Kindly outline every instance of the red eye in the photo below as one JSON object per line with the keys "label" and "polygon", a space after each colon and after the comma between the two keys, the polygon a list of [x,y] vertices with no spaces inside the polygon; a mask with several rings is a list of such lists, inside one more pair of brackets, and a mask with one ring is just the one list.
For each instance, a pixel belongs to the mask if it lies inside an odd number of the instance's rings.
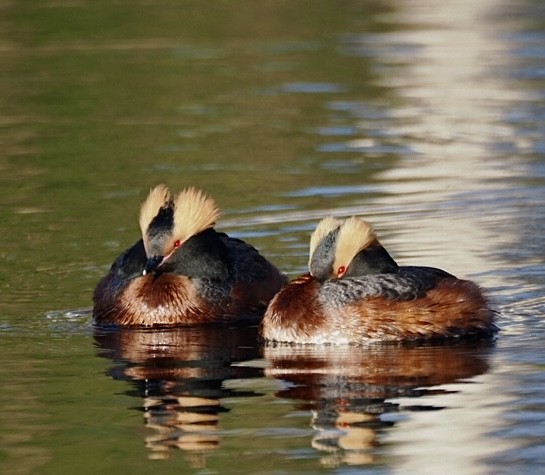
{"label": "red eye", "polygon": [[181,244],[180,240],[176,240],[174,243],[174,249],[178,249],[176,248],[180,247]]}
{"label": "red eye", "polygon": [[341,277],[346,271],[346,267],[344,266],[340,266],[338,269],[337,273],[338,277]]}

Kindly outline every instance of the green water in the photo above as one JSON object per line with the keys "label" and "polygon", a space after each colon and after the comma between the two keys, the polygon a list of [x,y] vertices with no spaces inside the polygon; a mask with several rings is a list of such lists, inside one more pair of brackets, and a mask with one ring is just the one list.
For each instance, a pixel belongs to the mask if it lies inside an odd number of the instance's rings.
{"label": "green water", "polygon": [[[509,2],[293,1],[20,1],[0,2],[0,418],[0,472],[13,474],[94,473],[437,473],[447,459],[455,473],[533,473],[545,464],[542,353],[545,272],[542,239],[544,231],[545,11],[538,1]],[[218,228],[251,242],[291,277],[306,270],[309,233],[326,214],[362,215],[374,223],[383,243],[402,264],[434,265],[475,280],[488,291],[500,314],[501,334],[494,346],[351,349],[263,350],[253,332],[198,330],[163,332],[103,333],[92,328],[89,310],[93,288],[118,254],[138,239],[137,210],[151,187],[163,181],[174,191],[193,184],[214,196],[223,212]]]}

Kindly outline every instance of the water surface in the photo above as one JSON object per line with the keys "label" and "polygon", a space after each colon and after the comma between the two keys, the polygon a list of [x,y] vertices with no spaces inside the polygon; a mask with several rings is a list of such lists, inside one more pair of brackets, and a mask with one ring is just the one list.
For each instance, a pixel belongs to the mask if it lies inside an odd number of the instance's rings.
{"label": "water surface", "polygon": [[[4,1],[0,18],[0,290],[0,466],[2,473],[233,473],[434,473],[448,469],[458,473],[537,473],[545,463],[544,291],[545,177],[545,11],[539,1],[442,1],[376,2],[169,2]],[[192,184],[211,192],[224,212],[218,228],[252,243],[291,277],[306,270],[309,234],[325,215],[361,215],[373,223],[384,244],[400,263],[437,266],[483,285],[498,310],[501,331],[496,342],[431,346],[378,345],[367,348],[261,348],[254,329],[181,329],[166,331],[105,331],[93,329],[89,313],[92,291],[115,257],[138,238],[137,209],[151,186],[163,181],[176,190]]]}

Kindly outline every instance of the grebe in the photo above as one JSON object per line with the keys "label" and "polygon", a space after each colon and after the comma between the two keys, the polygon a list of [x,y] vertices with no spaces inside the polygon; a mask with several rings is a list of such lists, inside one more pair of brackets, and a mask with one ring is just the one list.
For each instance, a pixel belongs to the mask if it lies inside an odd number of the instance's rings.
{"label": "grebe", "polygon": [[269,301],[286,282],[286,278],[251,245],[216,231],[214,226],[220,213],[214,200],[196,188],[188,188],[174,196],[165,185],[158,185],[151,191],[141,207],[139,219],[142,238],[118,257],[112,265],[108,273],[98,284],[94,292],[94,320],[97,325],[117,326],[157,327],[213,323],[259,322]]}
{"label": "grebe", "polygon": [[371,225],[359,218],[353,217],[344,220],[328,217],[321,221],[312,235],[310,242],[309,273],[296,278],[280,291],[269,304],[261,325],[261,335],[265,340],[301,344],[361,344],[374,341],[424,340],[467,337],[484,337],[493,335],[497,329],[493,322],[494,314],[480,288],[473,282],[459,279],[443,270],[431,267],[399,266],[380,243]]}

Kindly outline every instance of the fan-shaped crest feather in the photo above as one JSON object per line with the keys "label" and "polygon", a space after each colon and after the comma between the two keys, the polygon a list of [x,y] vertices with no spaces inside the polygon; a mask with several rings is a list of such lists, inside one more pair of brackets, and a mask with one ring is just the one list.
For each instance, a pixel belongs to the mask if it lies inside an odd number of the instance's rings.
{"label": "fan-shaped crest feather", "polygon": [[337,239],[334,267],[336,269],[341,266],[347,266],[360,251],[368,247],[373,243],[378,241],[377,237],[371,225],[367,222],[360,218],[354,216],[347,218],[341,226]]}
{"label": "fan-shaped crest feather", "polygon": [[174,199],[174,223],[173,236],[183,242],[198,233],[214,226],[220,214],[219,210],[214,199],[194,187],[190,187],[180,192]]}
{"label": "fan-shaped crest feather", "polygon": [[316,248],[321,241],[332,231],[340,227],[343,221],[331,216],[329,216],[320,221],[315,230],[312,234],[310,239],[309,266]]}
{"label": "fan-shaped crest feather", "polygon": [[149,225],[160,209],[171,201],[172,197],[171,193],[167,186],[163,184],[159,184],[155,188],[151,189],[149,194],[141,206],[139,218],[139,224],[144,238]]}

